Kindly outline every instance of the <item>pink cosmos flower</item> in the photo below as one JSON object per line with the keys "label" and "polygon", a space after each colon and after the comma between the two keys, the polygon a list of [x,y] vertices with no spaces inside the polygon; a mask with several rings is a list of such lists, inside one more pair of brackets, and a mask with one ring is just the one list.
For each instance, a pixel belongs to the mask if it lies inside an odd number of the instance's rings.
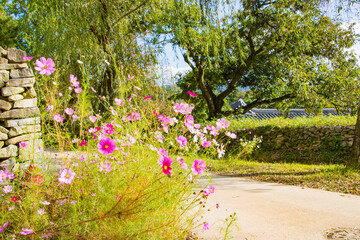
{"label": "pink cosmos flower", "polygon": [[58,179],[59,182],[62,183],[67,184],[71,184],[71,183],[73,180],[75,176],[76,175],[74,171],[71,170],[71,168],[67,169],[69,168],[64,168],[60,173],[60,175]]}
{"label": "pink cosmos flower", "polygon": [[20,147],[24,148],[27,147],[27,143],[23,141],[22,140],[19,144],[19,148]]}
{"label": "pink cosmos flower", "polygon": [[54,108],[54,106],[53,105],[49,105],[46,110],[47,112],[51,112]]}
{"label": "pink cosmos flower", "polygon": [[70,86],[68,88],[71,92],[73,88]]}
{"label": "pink cosmos flower", "polygon": [[202,145],[205,149],[206,148],[211,146],[211,141],[204,141],[203,143],[202,141]]}
{"label": "pink cosmos flower", "polygon": [[3,192],[5,193],[9,193],[13,191],[13,187],[11,185],[7,185],[3,187]]}
{"label": "pink cosmos flower", "polygon": [[22,232],[19,233],[22,235],[28,235],[33,233],[33,230],[31,229],[26,228],[22,228]]}
{"label": "pink cosmos flower", "polygon": [[58,114],[54,116],[54,119],[55,121],[60,123],[63,122],[64,118],[62,115]]}
{"label": "pink cosmos flower", "polygon": [[106,172],[110,172],[112,168],[111,165],[111,163],[109,163],[105,161],[106,162],[102,162],[101,161],[99,170],[102,171]]}
{"label": "pink cosmos flower", "polygon": [[11,196],[11,201],[15,201],[14,202],[18,200],[19,198],[15,196],[13,196],[12,198]]}
{"label": "pink cosmos flower", "polygon": [[66,107],[65,112],[67,115],[72,115],[74,112],[75,111],[71,108],[67,108]]}
{"label": "pink cosmos flower", "polygon": [[231,138],[234,139],[238,138],[236,137],[238,136],[234,133],[228,131],[227,130],[225,134]]}
{"label": "pink cosmos flower", "polygon": [[186,146],[187,144],[187,138],[181,135],[179,136],[176,138],[175,138],[177,142],[178,142],[180,146]]}
{"label": "pink cosmos flower", "polygon": [[115,142],[115,141],[107,137],[108,138],[102,139],[101,139],[97,146],[98,147],[98,151],[103,154],[106,155],[113,153],[116,147]]}
{"label": "pink cosmos flower", "polygon": [[141,91],[141,88],[136,86],[133,87],[139,91]]}
{"label": "pink cosmos flower", "polygon": [[4,229],[8,226],[9,222],[7,221],[2,225],[4,226],[0,227],[0,233],[4,231]]}
{"label": "pink cosmos flower", "polygon": [[119,106],[123,106],[125,102],[125,101],[126,100],[122,99],[115,98],[115,103]]}
{"label": "pink cosmos flower", "polygon": [[82,141],[77,145],[82,146],[86,146],[87,145],[87,141]]}
{"label": "pink cosmos flower", "polygon": [[210,227],[208,222],[205,222],[203,228],[203,230],[209,230]]}
{"label": "pink cosmos flower", "polygon": [[79,156],[80,163],[81,162],[86,161],[88,157],[87,156],[86,154],[83,154]]}
{"label": "pink cosmos flower", "polygon": [[195,93],[190,92],[192,91],[187,91],[188,94],[193,97],[196,97],[198,95]]}
{"label": "pink cosmos flower", "polygon": [[39,71],[39,74],[44,74],[49,75],[55,71],[54,67],[55,65],[52,59],[50,58],[46,59],[43,57],[41,57],[40,60],[36,60],[35,64],[36,64],[35,70]]}
{"label": "pink cosmos flower", "polygon": [[73,122],[74,122],[80,118],[75,114],[71,116],[73,117],[72,118]]}
{"label": "pink cosmos flower", "polygon": [[28,57],[23,57],[24,62],[25,61],[28,61],[34,58],[31,56],[26,56]]}
{"label": "pink cosmos flower", "polygon": [[206,197],[213,193],[214,193],[215,189],[216,188],[212,186],[208,186],[208,188],[207,186],[203,193]]}
{"label": "pink cosmos flower", "polygon": [[187,168],[187,164],[186,164],[184,159],[180,157],[176,157],[178,158],[176,159],[180,165],[181,167],[182,168],[186,170]]}
{"label": "pink cosmos flower", "polygon": [[196,175],[200,174],[204,172],[206,168],[206,165],[204,161],[200,159],[195,159],[191,168],[192,172]]}
{"label": "pink cosmos flower", "polygon": [[192,115],[188,115],[188,117],[187,115],[184,121],[185,125],[185,126],[189,128],[190,126],[191,128],[194,124],[194,117]]}
{"label": "pink cosmos flower", "polygon": [[61,93],[57,94],[61,97],[64,95]]}
{"label": "pink cosmos flower", "polygon": [[46,213],[44,209],[42,209],[44,208],[40,209],[37,211],[39,215],[44,215]]}
{"label": "pink cosmos flower", "polygon": [[77,81],[77,77],[73,76],[75,75],[70,74],[70,81],[72,85],[76,88],[77,87],[79,87],[79,82]]}
{"label": "pink cosmos flower", "polygon": [[152,97],[151,94],[150,96],[144,97],[144,100],[149,99],[153,98]]}
{"label": "pink cosmos flower", "polygon": [[134,121],[139,119],[140,118],[140,114],[139,113],[135,113],[131,112],[132,113],[129,113],[127,117],[129,121]]}
{"label": "pink cosmos flower", "polygon": [[166,157],[164,156],[162,160],[162,170],[165,175],[169,175],[171,174],[171,170],[172,170],[171,166],[173,162],[170,157]]}
{"label": "pink cosmos flower", "polygon": [[228,128],[230,126],[230,122],[228,120],[227,122],[225,118],[220,118],[222,119],[218,119],[216,125],[217,125],[217,129],[221,129]]}
{"label": "pink cosmos flower", "polygon": [[78,87],[74,89],[75,92],[79,94],[80,93],[82,92],[82,89]]}
{"label": "pink cosmos flower", "polygon": [[96,93],[97,91],[92,87],[90,87],[93,92]]}
{"label": "pink cosmos flower", "polygon": [[89,116],[90,121],[94,123],[96,122],[97,118],[94,116]]}
{"label": "pink cosmos flower", "polygon": [[168,153],[165,148],[161,148],[159,149],[158,149],[157,153],[161,156],[168,156]]}

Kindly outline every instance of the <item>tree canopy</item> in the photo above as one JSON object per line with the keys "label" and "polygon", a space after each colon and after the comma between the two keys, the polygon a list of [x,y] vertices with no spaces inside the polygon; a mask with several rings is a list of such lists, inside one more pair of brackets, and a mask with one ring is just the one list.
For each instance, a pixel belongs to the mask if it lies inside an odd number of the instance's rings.
{"label": "tree canopy", "polygon": [[[170,42],[182,49],[184,60],[191,66],[191,71],[180,79],[179,85],[183,91],[181,96],[185,98],[187,90],[196,91],[206,104],[209,119],[220,114],[225,115],[244,113],[257,106],[270,103],[277,103],[279,108],[286,108],[286,103],[293,102],[304,105],[309,109],[319,108],[329,102],[338,108],[347,107],[352,104],[358,90],[358,68],[355,56],[348,50],[355,42],[355,35],[351,26],[344,28],[323,14],[319,6],[321,1],[313,0],[302,1],[298,0],[261,0],[255,1],[245,0],[220,4],[189,0],[174,3],[176,11],[170,7],[156,30],[158,34],[170,33]],[[249,103],[245,108],[235,111],[225,109],[226,98],[237,88],[243,88],[250,89],[255,100]]]}

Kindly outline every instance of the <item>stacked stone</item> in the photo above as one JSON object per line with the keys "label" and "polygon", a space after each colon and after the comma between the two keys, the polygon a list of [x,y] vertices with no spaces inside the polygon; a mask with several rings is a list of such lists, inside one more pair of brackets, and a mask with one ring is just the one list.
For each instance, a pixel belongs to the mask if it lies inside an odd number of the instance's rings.
{"label": "stacked stone", "polygon": [[[35,80],[32,69],[29,69],[23,57],[26,57],[26,52],[12,48],[5,50],[0,47],[0,164],[11,170],[15,163],[15,158],[19,162],[24,162],[32,160],[41,156],[43,147],[43,143],[41,139],[41,131],[39,114],[39,110],[37,106],[37,96],[34,87]],[[27,148],[19,147],[19,142],[26,142]]]}

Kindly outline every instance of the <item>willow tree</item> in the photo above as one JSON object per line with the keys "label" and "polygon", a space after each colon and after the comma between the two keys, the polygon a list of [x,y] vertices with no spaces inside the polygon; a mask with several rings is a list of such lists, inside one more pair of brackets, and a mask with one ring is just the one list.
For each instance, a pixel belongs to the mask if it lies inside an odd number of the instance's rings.
{"label": "willow tree", "polygon": [[[20,0],[7,2],[6,7],[7,11],[17,17],[21,23],[21,43],[24,49],[31,55],[35,57],[45,56],[56,59],[58,67],[70,68],[71,73],[81,77],[77,60],[82,61],[89,71],[88,75],[92,78],[92,86],[96,89],[100,96],[105,96],[109,102],[113,103],[114,98],[122,91],[126,91],[125,83],[117,70],[123,64],[125,74],[136,75],[149,69],[156,61],[152,46],[145,44],[144,34],[137,25],[139,16],[146,8],[149,0],[118,1],[98,0]],[[95,100],[93,105],[96,110],[103,110],[104,106]],[[69,74],[63,77],[65,82]]]}
{"label": "willow tree", "polygon": [[[285,108],[288,102],[295,102],[303,105],[308,109],[318,108],[327,103],[331,102],[340,108],[345,106],[345,102],[338,100],[347,98],[349,90],[358,91],[357,81],[358,67],[354,56],[348,49],[355,43],[355,36],[351,26],[345,29],[322,13],[319,5],[321,1],[313,0],[257,0],[223,1],[198,1],[194,0],[182,1],[174,0],[163,16],[163,20],[155,30],[159,35],[168,33],[169,42],[181,49],[185,60],[191,68],[190,72],[179,80],[179,85],[182,89],[184,98],[187,90],[196,91],[203,100],[207,107],[208,119],[221,115],[227,115],[245,113],[252,108],[265,104],[277,103],[278,107]],[[235,111],[226,109],[225,100],[236,88],[246,88],[251,90],[254,100],[244,108]]]}

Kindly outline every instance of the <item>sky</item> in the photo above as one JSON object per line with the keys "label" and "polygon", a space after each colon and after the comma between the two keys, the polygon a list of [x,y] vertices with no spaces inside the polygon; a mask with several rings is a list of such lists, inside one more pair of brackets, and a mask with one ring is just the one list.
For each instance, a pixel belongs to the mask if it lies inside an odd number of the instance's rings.
{"label": "sky", "polygon": [[[185,61],[184,61],[179,48],[173,49],[171,44],[166,45],[164,50],[164,54],[159,56],[159,69],[161,77],[160,85],[173,85],[174,81],[173,77],[178,73],[184,73],[191,69]],[[338,4],[334,0],[330,0],[330,4],[325,5],[322,7],[325,12],[325,14],[335,19],[340,19],[344,27],[348,26],[352,23],[357,23],[354,28],[354,31],[358,34],[360,34],[360,4],[355,4],[350,7],[344,6],[340,13],[338,13],[337,8]],[[360,61],[360,37],[359,39],[353,48],[349,50],[354,51]]]}

